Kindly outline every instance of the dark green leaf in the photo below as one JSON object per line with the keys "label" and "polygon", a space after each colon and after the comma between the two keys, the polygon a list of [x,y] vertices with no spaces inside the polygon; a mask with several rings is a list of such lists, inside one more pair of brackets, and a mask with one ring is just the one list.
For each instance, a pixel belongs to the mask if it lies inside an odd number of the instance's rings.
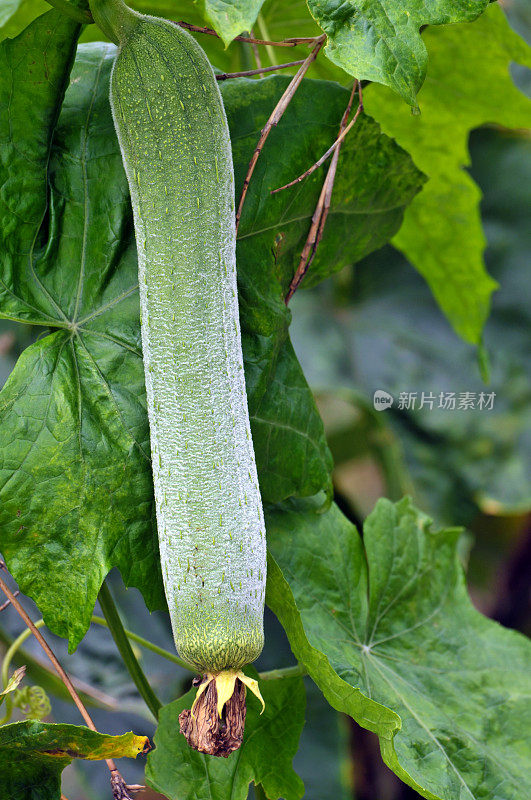
{"label": "dark green leaf", "polygon": [[6,40],[0,47],[0,106],[3,110],[0,125],[1,168],[0,213],[3,258],[0,288],[2,299],[2,316],[36,320],[45,325],[57,319],[57,306],[43,287],[34,269],[35,238],[47,207],[47,168],[53,133],[68,82],[80,26],[57,12],[51,11],[33,24],[14,40]]}
{"label": "dark green leaf", "polygon": [[[86,630],[101,581],[112,566],[118,566],[127,585],[139,586],[150,608],[163,605],[156,541],[152,523],[152,491],[138,316],[136,257],[128,192],[107,100],[107,83],[114,52],[112,45],[87,45],[81,49],[56,133],[49,169],[49,215],[40,228],[45,206],[46,151],[13,174],[9,166],[6,188],[11,206],[5,245],[10,264],[18,264],[19,252],[27,253],[21,271],[4,273],[3,314],[55,330],[25,351],[2,393],[2,550],[22,590],[37,602],[49,627],[76,645]],[[327,484],[331,463],[320,419],[288,338],[289,313],[282,301],[320,189],[318,176],[303,189],[269,199],[269,190],[315,159],[332,142],[348,93],[337,85],[308,82],[268,143],[249,194],[238,254],[243,340],[250,413],[262,491],[265,500],[278,501],[292,495],[311,495]],[[377,156],[372,195],[363,173],[367,172],[354,135],[341,161],[362,187],[361,198],[356,198],[348,181],[338,174],[339,188],[314,280],[383,243],[399,226],[403,208],[423,180],[405,153],[392,145],[369,118],[359,125],[359,145]],[[241,182],[259,130],[286,84],[285,77],[266,80],[233,82],[224,91],[234,142],[237,186]],[[28,129],[41,136],[37,118],[27,125],[25,84],[19,74],[15,104],[22,143]],[[49,29],[45,16],[6,48],[23,47],[26,39]],[[60,605],[47,577],[51,563],[63,595]],[[312,117],[316,104],[324,106],[318,122]],[[349,254],[344,253],[346,236],[353,237]],[[304,135],[293,136],[294,127],[303,125]]]}
{"label": "dark green leaf", "polygon": [[126,757],[134,758],[150,744],[147,737],[127,733],[120,736],[111,736],[92,731],[84,727],[66,724],[54,724],[31,721],[24,721],[0,727],[0,770],[2,777],[2,793],[6,800],[59,800],[61,793],[61,771],[76,758],[95,760]]}
{"label": "dark green leaf", "polygon": [[304,685],[300,678],[262,681],[260,685],[266,706],[261,716],[259,702],[247,692],[247,713],[243,743],[240,750],[232,753],[227,759],[201,754],[191,749],[179,729],[178,715],[183,709],[190,708],[196,693],[195,689],[161,709],[158,728],[154,738],[156,748],[148,757],[146,776],[148,783],[171,800],[228,800],[246,800],[250,782],[262,785],[268,800],[299,800],[304,794],[303,783],[292,769],[292,761],[297,749],[304,721],[305,698]]}
{"label": "dark green leaf", "polygon": [[426,49],[419,32],[420,26],[471,21],[482,13],[488,4],[488,0],[435,0],[427,4],[412,0],[366,0],[362,3],[354,0],[339,3],[335,0],[308,0],[309,10],[329,38],[325,52],[332,61],[359,79],[366,79],[389,86],[411,105],[416,106],[416,94],[424,81],[428,59]]}
{"label": "dark green leaf", "polygon": [[378,733],[384,762],[424,797],[448,800],[485,797],[519,800],[531,792],[529,753],[525,743],[529,722],[530,644],[525,638],[486,619],[474,609],[468,597],[456,551],[459,529],[431,532],[429,520],[405,499],[395,505],[382,499],[365,523],[363,546],[354,528],[335,507],[325,514],[317,514],[318,500],[292,501],[269,511],[268,534],[272,556],[268,587],[268,603],[283,624],[296,657],[303,661],[331,704],[351,714],[360,724]]}
{"label": "dark green leaf", "polygon": [[[48,101],[37,74],[31,105],[24,92],[14,98],[15,120],[20,164],[14,173],[10,164],[5,190],[13,220],[4,220],[7,268],[4,273],[3,314],[58,329],[25,350],[3,391],[1,438],[2,443],[3,525],[2,548],[23,591],[42,603],[41,610],[53,618],[56,632],[77,643],[86,629],[101,582],[113,564],[119,564],[126,583],[143,587],[149,607],[163,604],[160,583],[152,578],[157,575],[158,550],[151,532],[152,490],[138,324],[136,253],[130,234],[128,190],[108,108],[107,81],[115,50],[112,46],[89,48],[78,60],[76,75],[66,99],[48,170],[51,187],[48,245],[33,244],[46,206],[46,169],[51,131],[40,132],[39,117],[47,118],[38,103]],[[64,17],[53,12],[37,20],[20,38],[3,44],[8,56],[15,47],[25,52],[25,41],[34,42],[27,59],[55,65],[50,56],[50,21],[67,28],[65,34],[59,30],[51,40],[62,53],[70,35],[74,46],[77,29]],[[61,586],[63,602],[58,604],[48,577],[50,563]],[[119,303],[119,316],[103,326],[101,314]],[[49,79],[58,103],[66,75]],[[25,132],[33,132],[36,142],[24,143]],[[18,67],[17,84],[23,86],[23,74]],[[75,335],[81,323],[87,334]],[[36,118],[28,123],[28,107]],[[63,73],[71,65],[63,59]],[[19,253],[27,254],[20,265]]]}
{"label": "dark green leaf", "polygon": [[407,210],[403,225],[393,241],[426,279],[437,301],[457,332],[467,341],[478,344],[490,305],[490,295],[497,285],[485,271],[483,252],[485,243],[479,212],[480,191],[463,167],[469,165],[468,139],[470,130],[486,123],[494,123],[511,128],[529,127],[531,119],[531,104],[513,85],[509,70],[512,60],[531,67],[531,52],[524,42],[511,30],[500,8],[493,4],[483,16],[471,25],[447,27],[425,31],[424,40],[430,54],[428,77],[418,99],[422,114],[413,117],[392,92],[382,87],[369,87],[365,94],[366,109],[381,123],[384,130],[410,152],[416,163],[430,178],[423,190]]}

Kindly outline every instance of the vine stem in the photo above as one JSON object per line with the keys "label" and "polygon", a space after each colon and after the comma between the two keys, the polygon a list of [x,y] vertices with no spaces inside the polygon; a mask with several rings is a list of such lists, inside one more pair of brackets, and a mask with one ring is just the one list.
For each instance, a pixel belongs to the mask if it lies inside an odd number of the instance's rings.
{"label": "vine stem", "polygon": [[359,102],[358,107],[351,121],[344,128],[342,122],[342,128],[336,140],[321,157],[308,169],[298,177],[286,184],[275,189],[271,190],[270,194],[274,194],[291,187],[302,181],[320,167],[337,148],[339,148],[351,129],[356,123],[360,115],[363,111],[363,103],[361,83],[357,81],[354,84],[351,97],[348,108],[349,113],[355,91],[358,90]]}
{"label": "vine stem", "polygon": [[307,675],[307,670],[303,664],[299,663],[291,667],[275,669],[259,673],[260,680],[272,680],[296,677],[302,677]]}
{"label": "vine stem", "polygon": [[[294,37],[279,41],[271,41],[267,39],[257,39],[251,36],[245,36],[242,35],[234,37],[234,41],[239,41],[254,44],[265,45],[271,60],[275,64],[275,58],[271,47],[295,47],[301,44],[315,42],[318,37]],[[92,24],[96,21],[90,11],[77,8],[68,0],[46,0],[51,6],[72,19],[83,24]],[[181,20],[175,23],[173,23],[190,31],[213,36],[219,38],[219,34],[215,30],[205,27],[192,24]],[[259,24],[261,28],[265,28],[264,20],[259,18]]]}
{"label": "vine stem", "polygon": [[[7,651],[3,659],[1,676],[3,688],[6,688],[8,680],[8,673],[10,664],[15,654],[25,641],[32,635],[32,631],[30,628],[26,628],[13,642]],[[40,619],[34,623],[35,628],[39,629],[44,626],[44,620]]]}
{"label": "vine stem", "polygon": [[[281,41],[271,41],[263,39],[258,39],[241,35],[243,36],[235,36],[233,41],[239,41],[258,44],[266,46],[289,47],[295,47],[301,44],[312,44],[322,37],[294,37],[285,39]],[[183,21],[174,23],[192,32],[201,33],[219,38],[219,34],[212,29],[206,27],[194,25]]]}
{"label": "vine stem", "polygon": [[[57,675],[53,667],[30,654],[27,650],[23,649],[22,643],[19,644],[16,654],[18,664],[27,665],[29,674],[34,669],[45,673],[42,677],[47,684],[49,692],[63,698],[64,685]],[[119,710],[120,705],[117,700],[76,677],[72,677],[72,682],[86,706],[91,702],[99,707],[114,711]],[[14,642],[14,638],[9,637],[0,631],[0,644],[4,644],[9,649]],[[34,623],[38,628],[43,620]],[[14,653],[11,660],[15,658]]]}
{"label": "vine stem", "polygon": [[[166,659],[195,674],[197,674],[196,668],[189,664],[178,656],[158,646],[135,633],[124,628],[124,632],[128,639],[138,644],[148,650]],[[101,617],[96,616],[92,616],[91,623],[103,626],[109,628],[107,620]]]}
{"label": "vine stem", "polygon": [[231,73],[220,73],[216,74],[216,80],[224,80],[241,77],[245,77],[260,74],[267,73],[295,66],[298,66],[304,63],[305,59],[294,61],[281,64],[244,71]]}
{"label": "vine stem", "polygon": [[25,610],[0,576],[0,588],[9,600],[39,643],[52,663],[56,671],[66,687],[85,722],[92,731],[98,731],[90,715],[82,702],[69,677],[64,670],[50,647]]}
{"label": "vine stem", "polygon": [[[4,611],[10,604],[11,601],[9,599],[4,602],[4,603],[0,605],[0,612]],[[20,594],[19,590],[14,591],[14,595],[15,597],[19,595]]]}
{"label": "vine stem", "polygon": [[[139,644],[145,648],[173,662],[186,669],[195,673],[195,668],[177,656],[161,648],[138,635],[124,628],[125,636],[130,640]],[[2,663],[1,678],[3,687],[7,687],[9,667],[15,654],[32,634],[31,628],[26,628],[12,643],[9,647]],[[93,615],[90,623],[99,625],[110,630],[109,622],[105,618]],[[36,629],[40,629],[46,624],[42,618],[33,623]],[[6,698],[6,708],[11,696],[9,694]],[[1,724],[5,721],[5,717],[0,723]]]}
{"label": "vine stem", "polygon": [[[261,62],[260,53],[257,45],[254,41],[251,45],[251,50],[252,50],[256,66],[259,69],[263,67]],[[250,29],[249,34],[250,38],[254,38],[254,33],[252,29]]]}
{"label": "vine stem", "polygon": [[126,667],[140,694],[156,720],[162,704],[153,691],[132,649],[127,633],[124,628],[117,609],[109,589],[104,581],[97,596],[108,627]]}
{"label": "vine stem", "polygon": [[[338,161],[344,132],[347,127],[347,123],[357,86],[360,100],[360,108],[363,108],[360,82],[355,80],[347,106],[341,120],[338,139],[333,147],[333,156],[324,181],[316,208],[313,215],[310,228],[300,259],[299,264],[290,285],[285,301],[286,307],[299,286],[307,272],[316,254],[318,246],[322,238],[330,206]],[[353,122],[357,119],[355,115]]]}
{"label": "vine stem", "polygon": [[[18,600],[0,575],[0,588],[36,639],[50,660],[73,700],[88,728],[97,733],[97,729],[89,713],[80,698],[72,682],[55,655],[53,651]],[[126,800],[133,800],[127,791],[127,786],[113,759],[104,759],[111,774],[111,785],[114,797]],[[6,565],[0,560],[0,570],[7,570]]]}
{"label": "vine stem", "polygon": [[[162,648],[130,630],[123,628],[126,637],[146,649],[176,664],[190,672],[197,673],[196,668],[178,656]],[[307,674],[305,667],[300,663],[291,667],[275,669],[259,673],[259,679],[266,680],[303,676]],[[32,633],[27,628],[11,645],[5,656],[2,674],[3,681],[5,686],[4,670],[6,661],[10,663],[15,653]],[[91,624],[95,624],[109,629],[109,623],[105,618],[95,615],[91,616]],[[45,624],[43,618],[34,623],[36,628],[40,628]]]}

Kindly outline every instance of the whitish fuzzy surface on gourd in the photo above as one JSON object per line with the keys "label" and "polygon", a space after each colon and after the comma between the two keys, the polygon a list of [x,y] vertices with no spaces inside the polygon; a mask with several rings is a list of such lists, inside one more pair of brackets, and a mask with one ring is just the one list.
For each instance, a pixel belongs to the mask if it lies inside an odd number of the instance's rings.
{"label": "whitish fuzzy surface on gourd", "polygon": [[178,652],[202,670],[237,668],[257,657],[262,647],[266,562],[265,531],[247,408],[236,289],[233,169],[228,129],[219,91],[208,61],[195,41],[185,32],[161,20],[142,18],[118,54],[111,81],[111,101],[132,195],[139,264],[142,334],[161,562],[167,598]]}

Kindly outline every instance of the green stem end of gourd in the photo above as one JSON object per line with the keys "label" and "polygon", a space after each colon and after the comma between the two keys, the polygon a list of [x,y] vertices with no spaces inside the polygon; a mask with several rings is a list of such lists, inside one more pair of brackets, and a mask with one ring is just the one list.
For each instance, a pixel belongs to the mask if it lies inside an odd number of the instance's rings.
{"label": "green stem end of gourd", "polygon": [[141,17],[141,15],[130,8],[121,0],[89,0],[89,5],[94,21],[107,37],[116,44],[122,44],[129,36]]}

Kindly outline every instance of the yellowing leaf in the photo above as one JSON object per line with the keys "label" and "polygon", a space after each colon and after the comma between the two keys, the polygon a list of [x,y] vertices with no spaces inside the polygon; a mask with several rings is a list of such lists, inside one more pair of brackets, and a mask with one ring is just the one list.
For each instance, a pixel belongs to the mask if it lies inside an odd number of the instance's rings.
{"label": "yellowing leaf", "polygon": [[10,693],[15,691],[23,679],[26,671],[26,666],[22,666],[15,670],[9,679],[6,686],[0,693],[0,705],[2,701],[4,696]]}
{"label": "yellowing leaf", "polygon": [[32,787],[39,786],[39,800],[57,800],[60,795],[62,770],[76,758],[95,760],[126,757],[133,758],[150,747],[147,737],[127,733],[120,736],[112,736],[95,732],[84,727],[66,724],[54,724],[32,721],[23,721],[0,727],[0,771],[2,778],[2,793],[4,797],[16,800],[33,797]]}

